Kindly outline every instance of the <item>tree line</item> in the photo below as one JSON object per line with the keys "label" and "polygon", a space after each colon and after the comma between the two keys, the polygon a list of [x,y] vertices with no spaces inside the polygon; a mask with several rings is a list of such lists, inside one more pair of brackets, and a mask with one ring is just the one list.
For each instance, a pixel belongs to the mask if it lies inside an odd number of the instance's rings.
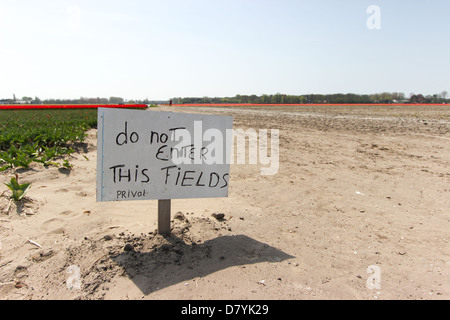
{"label": "tree line", "polygon": [[[123,103],[132,104],[148,104],[155,103],[155,101],[151,101],[147,99],[142,100],[138,99],[132,100],[127,100],[121,97],[116,97],[102,98],[98,97],[94,98],[81,97],[78,99],[45,99],[41,100],[38,96],[34,98],[25,96],[18,100],[14,94],[12,99],[0,99],[0,103],[5,104],[43,104],[47,105],[64,104],[70,105],[71,104],[125,104]],[[164,103],[167,101],[163,101]]]}
{"label": "tree line", "polygon": [[446,103],[450,101],[447,98],[447,92],[445,91],[438,94],[423,96],[425,95],[411,93],[408,99],[403,92],[387,92],[372,94],[351,94],[353,93],[344,94],[340,93],[336,94],[319,94],[297,95],[290,95],[278,93],[271,95],[264,94],[260,96],[254,95],[237,95],[233,97],[187,97],[183,98],[179,97],[171,99],[173,103],[182,104],[212,103],[219,104],[235,103],[244,104],[299,104],[323,103],[344,104],[360,104],[383,103],[389,104],[394,103]]}
{"label": "tree line", "polygon": [[[233,97],[178,97],[170,99],[174,104],[200,104],[204,103],[225,104],[304,104],[322,103],[343,104],[365,104],[380,103],[384,104],[399,103],[449,103],[450,99],[446,99],[448,95],[447,91],[443,91],[432,95],[426,95],[410,93],[409,97],[406,97],[404,93],[398,92],[387,92],[371,94],[356,94],[350,93],[344,94],[340,93],[336,94],[318,94],[296,95],[290,95],[278,93],[274,94],[252,95],[237,95]],[[18,100],[14,94],[12,99],[0,99],[0,104],[103,104],[151,104],[168,103],[169,101],[161,100],[137,99],[127,100],[121,97],[116,97],[102,98],[98,97],[94,98],[81,97],[78,99],[42,99],[25,96]]]}

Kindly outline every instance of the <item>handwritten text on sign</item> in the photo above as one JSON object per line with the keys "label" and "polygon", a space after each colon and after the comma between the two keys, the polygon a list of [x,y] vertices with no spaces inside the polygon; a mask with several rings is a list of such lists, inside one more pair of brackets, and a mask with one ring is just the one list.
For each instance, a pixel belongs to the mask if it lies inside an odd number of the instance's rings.
{"label": "handwritten text on sign", "polygon": [[113,201],[224,197],[228,195],[231,143],[233,118],[228,116],[219,116],[195,114],[98,108],[97,201]]}

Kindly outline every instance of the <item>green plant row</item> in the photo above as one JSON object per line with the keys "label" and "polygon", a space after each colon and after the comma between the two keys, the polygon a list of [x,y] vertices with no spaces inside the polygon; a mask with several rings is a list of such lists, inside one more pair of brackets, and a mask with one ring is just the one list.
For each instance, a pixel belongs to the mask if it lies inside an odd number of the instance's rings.
{"label": "green plant row", "polygon": [[67,168],[71,167],[66,159],[61,164],[54,161],[74,152],[71,146],[74,142],[83,142],[88,129],[96,127],[97,123],[97,110],[93,109],[57,109],[55,110],[0,110],[0,172],[10,168],[28,168],[32,162],[42,163],[45,166],[53,165],[57,166],[61,165]]}

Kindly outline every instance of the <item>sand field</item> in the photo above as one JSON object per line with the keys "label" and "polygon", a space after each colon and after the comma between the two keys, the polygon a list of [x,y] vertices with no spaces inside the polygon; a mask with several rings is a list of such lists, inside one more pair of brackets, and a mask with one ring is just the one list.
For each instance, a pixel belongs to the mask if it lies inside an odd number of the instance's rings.
{"label": "sand field", "polygon": [[[91,130],[83,148],[71,156],[72,170],[68,171],[54,167],[33,166],[32,170],[19,171],[21,182],[32,182],[27,201],[18,207],[10,203],[4,185],[15,171],[8,170],[0,174],[0,261],[0,299],[280,299],[297,300],[320,299],[450,299],[450,110],[449,106],[417,107],[275,107],[265,108],[167,107],[161,106],[145,112],[166,111],[233,115],[234,129],[279,129],[279,167],[276,175],[261,175],[261,164],[231,164],[229,198],[172,200],[172,236],[166,237],[157,234],[157,201],[96,203],[96,130]],[[213,213],[224,213],[224,219],[213,218]]]}

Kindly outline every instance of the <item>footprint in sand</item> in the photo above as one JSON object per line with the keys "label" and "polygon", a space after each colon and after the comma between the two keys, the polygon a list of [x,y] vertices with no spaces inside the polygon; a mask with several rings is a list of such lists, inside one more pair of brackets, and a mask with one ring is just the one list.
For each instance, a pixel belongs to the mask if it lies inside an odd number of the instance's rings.
{"label": "footprint in sand", "polygon": [[60,212],[59,215],[67,217],[70,217],[76,215],[76,213],[70,210],[65,210],[67,211]]}
{"label": "footprint in sand", "polygon": [[83,215],[81,212],[76,212],[71,210],[67,210],[58,213],[56,218],[54,218],[47,220],[42,223],[41,227],[43,231],[49,234],[64,234],[66,230],[65,231],[68,221],[74,219],[75,219]]}
{"label": "footprint in sand", "polygon": [[66,233],[64,228],[66,224],[64,220],[59,218],[53,218],[42,223],[42,230],[49,234],[62,234]]}
{"label": "footprint in sand", "polygon": [[80,197],[84,197],[88,196],[88,193],[85,191],[83,190],[86,189],[82,186],[75,186],[71,185],[66,188],[60,188],[55,191],[55,193],[64,193],[75,192],[76,195]]}
{"label": "footprint in sand", "polygon": [[79,217],[83,215],[81,212],[77,212],[70,210],[65,210],[67,211],[63,211],[59,213],[58,214],[59,218],[60,216],[60,220],[65,219],[63,220],[75,218]]}
{"label": "footprint in sand", "polygon": [[69,190],[65,188],[62,188],[58,189],[54,192],[57,193],[65,193],[69,192]]}
{"label": "footprint in sand", "polygon": [[88,195],[87,192],[83,191],[78,191],[80,192],[76,192],[76,195],[82,197],[86,197]]}

